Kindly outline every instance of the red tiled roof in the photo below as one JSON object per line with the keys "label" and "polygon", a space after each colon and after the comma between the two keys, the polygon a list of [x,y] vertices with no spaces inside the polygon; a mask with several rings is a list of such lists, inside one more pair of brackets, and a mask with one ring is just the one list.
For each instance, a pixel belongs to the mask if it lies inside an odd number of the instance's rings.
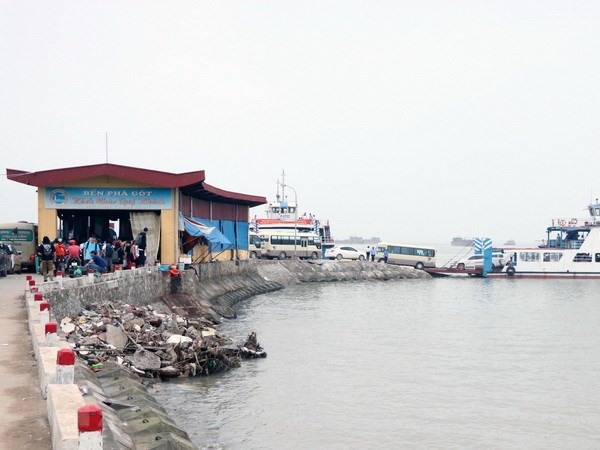
{"label": "red tiled roof", "polygon": [[28,185],[40,187],[51,186],[62,186],[66,183],[102,176],[108,176],[153,186],[169,188],[181,188],[191,196],[229,203],[239,203],[254,206],[267,203],[267,198],[226,191],[204,184],[205,174],[204,170],[177,174],[146,169],[125,166],[108,163],[101,164],[57,169],[35,172],[29,172],[12,169],[6,169],[7,179]]}
{"label": "red tiled roof", "polygon": [[118,165],[107,163],[102,164],[56,169],[37,172],[28,172],[11,169],[7,169],[7,178],[20,183],[36,186],[51,186],[101,176],[109,176],[155,186],[171,188],[184,186],[204,181],[205,177],[204,171],[199,171],[176,174],[145,169]]}

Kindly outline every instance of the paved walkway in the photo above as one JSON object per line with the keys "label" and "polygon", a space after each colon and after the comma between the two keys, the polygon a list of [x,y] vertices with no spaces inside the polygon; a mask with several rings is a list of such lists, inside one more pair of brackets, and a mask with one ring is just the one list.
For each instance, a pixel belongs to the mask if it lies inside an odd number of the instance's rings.
{"label": "paved walkway", "polygon": [[[33,354],[32,345],[27,323],[27,315],[25,307],[24,292],[26,285],[26,274],[10,275],[0,279],[0,390],[1,394],[0,407],[0,421],[4,424],[0,433],[0,449],[48,449],[52,448],[50,428],[47,420],[46,403],[41,396],[39,383],[37,362]],[[43,283],[43,277],[34,274],[37,283]]]}

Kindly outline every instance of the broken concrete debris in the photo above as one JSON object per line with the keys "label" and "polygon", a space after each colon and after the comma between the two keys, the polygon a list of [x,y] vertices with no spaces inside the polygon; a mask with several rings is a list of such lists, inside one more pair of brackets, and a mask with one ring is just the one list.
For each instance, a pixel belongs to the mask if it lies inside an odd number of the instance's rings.
{"label": "broken concrete debris", "polygon": [[74,350],[92,369],[100,370],[105,362],[112,361],[127,366],[134,372],[143,377],[153,377],[168,378],[184,376],[202,376],[225,371],[239,366],[242,359],[255,358],[265,358],[267,354],[257,341],[256,333],[252,331],[244,344],[235,346],[231,340],[220,335],[214,327],[215,323],[203,318],[195,319],[168,312],[158,312],[151,306],[138,307],[126,304],[118,305],[111,302],[89,304],[77,318],[64,317],[61,323],[61,329]]}

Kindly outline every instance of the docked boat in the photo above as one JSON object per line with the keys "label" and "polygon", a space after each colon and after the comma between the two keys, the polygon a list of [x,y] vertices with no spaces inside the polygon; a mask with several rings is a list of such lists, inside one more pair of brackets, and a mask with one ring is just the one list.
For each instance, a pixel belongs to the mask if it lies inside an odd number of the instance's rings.
{"label": "docked boat", "polygon": [[[324,247],[330,247],[334,245],[334,241],[331,232],[331,228],[328,220],[322,222],[315,214],[305,212],[300,215],[298,209],[298,205],[294,202],[289,201],[286,192],[287,185],[285,183],[285,172],[282,172],[282,181],[277,180],[277,189],[276,200],[268,203],[264,218],[255,216],[250,222],[250,230],[256,233],[271,231],[280,231],[304,233],[313,233],[318,234]],[[296,196],[294,191],[294,200],[296,200]]]}
{"label": "docked boat", "polygon": [[501,271],[487,273],[488,278],[506,277],[519,278],[587,278],[600,279],[600,204],[597,199],[595,203],[590,204],[588,208],[591,217],[582,219],[574,218],[559,218],[551,220],[551,225],[546,230],[546,237],[538,247],[515,247],[503,248],[508,261]]}
{"label": "docked boat", "polygon": [[464,247],[473,246],[473,241],[472,239],[468,239],[461,237],[454,237],[451,242],[452,247],[453,246],[457,246]]}

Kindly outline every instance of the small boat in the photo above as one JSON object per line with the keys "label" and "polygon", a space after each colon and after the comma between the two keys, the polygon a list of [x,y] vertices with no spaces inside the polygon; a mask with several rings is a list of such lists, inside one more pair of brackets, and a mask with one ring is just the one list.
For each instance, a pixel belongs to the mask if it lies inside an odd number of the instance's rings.
{"label": "small boat", "polygon": [[516,244],[517,243],[513,240],[508,240],[502,245],[507,246],[515,246]]}
{"label": "small boat", "polygon": [[452,247],[453,246],[458,246],[462,247],[473,246],[473,242],[474,243],[472,239],[466,239],[462,237],[454,237],[451,242]]}
{"label": "small boat", "polygon": [[496,271],[486,274],[490,278],[583,278],[600,279],[600,204],[598,200],[588,206],[590,217],[582,219],[576,218],[557,218],[551,220],[551,224],[546,230],[546,236],[538,247],[509,247],[503,249],[508,261],[501,271]]}

